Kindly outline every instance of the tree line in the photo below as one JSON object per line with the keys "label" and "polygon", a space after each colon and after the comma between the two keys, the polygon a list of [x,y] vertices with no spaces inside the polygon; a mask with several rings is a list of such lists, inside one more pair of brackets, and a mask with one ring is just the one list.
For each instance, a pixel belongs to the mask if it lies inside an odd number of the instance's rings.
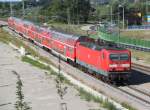
{"label": "tree line", "polygon": [[[131,0],[110,0],[106,3],[97,5],[98,4],[91,4],[90,1],[92,0],[37,0],[24,0],[25,4],[25,9],[28,8],[39,7],[36,13],[33,11],[26,13],[27,18],[30,14],[30,18],[34,16],[35,13],[39,15],[35,15],[36,16],[41,16],[43,20],[44,19],[47,18],[48,20],[53,21],[69,23],[74,24],[85,23],[88,21],[108,21],[112,20],[116,22],[118,19],[118,14],[121,21],[124,13],[125,17],[125,19],[126,21],[130,19],[135,22],[131,23],[132,24],[140,24],[140,23],[144,18],[145,15],[149,14],[149,7],[147,2],[146,1],[148,0],[140,0],[137,2],[131,2]],[[9,3],[0,3],[0,16],[9,15],[10,15],[9,7]],[[15,3],[17,4],[13,4],[13,10],[14,10],[17,12],[21,13],[22,5],[22,3]],[[136,22],[135,18],[139,20]],[[123,14],[123,10],[124,8],[124,12]]]}
{"label": "tree line", "polygon": [[87,22],[87,20],[88,20],[91,9],[90,0],[51,0],[50,4],[48,5],[43,6],[40,12],[40,14],[44,15],[49,16],[54,20],[59,21],[70,23],[76,23],[74,24],[81,22]]}

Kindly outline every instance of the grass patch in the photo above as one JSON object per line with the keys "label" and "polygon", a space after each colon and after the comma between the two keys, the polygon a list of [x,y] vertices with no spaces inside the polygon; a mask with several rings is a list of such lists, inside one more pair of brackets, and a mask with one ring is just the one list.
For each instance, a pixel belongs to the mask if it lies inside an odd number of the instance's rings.
{"label": "grass patch", "polygon": [[3,29],[1,29],[0,34],[0,41],[7,44],[13,40],[9,35],[8,33],[3,31]]}
{"label": "grass patch", "polygon": [[15,106],[16,110],[31,110],[31,108],[28,104],[28,103],[24,101],[24,97],[23,90],[22,91],[23,84],[19,74],[15,71],[12,71],[14,74],[15,75],[17,76],[17,80],[16,85],[17,83],[16,90],[17,100],[15,104]]}
{"label": "grass patch", "polygon": [[104,100],[91,94],[87,92],[82,88],[77,88],[78,92],[79,90],[79,97],[80,95],[81,99],[85,99],[87,101],[93,101],[97,103],[100,103],[101,106],[109,110],[116,110],[118,109],[114,106],[116,105],[114,105],[110,102],[108,100]]}
{"label": "grass patch", "polygon": [[[59,74],[57,73],[50,68],[50,67],[43,64],[36,60],[34,60],[26,56],[23,56],[22,59],[23,62],[27,62],[27,63],[31,64],[31,65],[41,69],[49,71],[51,75],[55,75],[55,76]],[[59,75],[63,81],[63,83],[65,83],[71,85],[70,81],[67,79],[61,74]]]}
{"label": "grass patch", "polygon": [[80,95],[81,99],[85,99],[87,101],[91,101],[98,102],[102,103],[103,101],[103,100],[99,98],[94,96],[91,94],[87,92],[82,88],[77,88],[78,92],[79,90],[79,97]]}
{"label": "grass patch", "polygon": [[11,43],[16,45],[17,47],[21,47],[22,46],[30,53],[35,56],[37,56],[37,53],[27,45],[24,43],[18,38],[10,36],[9,33],[2,30],[0,33],[0,41],[4,43],[9,44],[11,41]]}
{"label": "grass patch", "polygon": [[145,63],[150,64],[150,57],[149,52],[144,52],[136,50],[131,50],[132,56],[134,58],[138,60],[143,60]]}
{"label": "grass patch", "polygon": [[82,25],[72,25],[74,24],[69,25],[64,23],[49,23],[48,25],[53,28],[59,31],[61,31],[72,34],[81,35],[87,35],[87,32],[83,30],[81,30],[81,26],[84,26]]}
{"label": "grass patch", "polygon": [[103,101],[102,105],[103,107],[108,109],[109,110],[118,110],[112,103],[107,100],[106,100],[104,101]]}
{"label": "grass patch", "polygon": [[150,40],[149,34],[150,36],[150,31],[148,30],[136,30],[134,31],[123,31],[121,32],[121,36],[126,36],[131,38],[140,39],[146,40]]}
{"label": "grass patch", "polygon": [[30,58],[26,56],[23,56],[22,59],[23,62],[26,62],[31,64],[32,65],[41,69],[47,70],[51,71],[51,68],[49,66],[45,66],[45,65],[37,61]]}
{"label": "grass patch", "polygon": [[49,60],[49,58],[42,56],[39,55],[39,60],[40,60],[48,64],[50,64],[56,67],[56,66],[53,62]]}
{"label": "grass patch", "polygon": [[132,107],[128,104],[126,103],[122,103],[122,106],[128,109],[129,110],[136,110],[136,109]]}

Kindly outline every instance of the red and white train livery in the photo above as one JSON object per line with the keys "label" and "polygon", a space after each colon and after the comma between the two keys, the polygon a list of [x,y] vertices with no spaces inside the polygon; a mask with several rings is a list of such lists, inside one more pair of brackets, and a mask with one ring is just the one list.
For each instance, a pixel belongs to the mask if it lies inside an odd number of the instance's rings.
{"label": "red and white train livery", "polygon": [[11,16],[8,20],[8,26],[13,30],[17,32],[21,35],[41,45],[41,46],[50,50],[54,53],[61,56],[63,58],[67,61],[70,62],[70,61],[75,63],[76,64],[86,68],[89,71],[101,77],[111,81],[118,80],[126,80],[128,79],[130,75],[131,65],[131,53],[129,50],[116,47],[112,47],[104,45],[99,45],[93,42],[93,40],[87,37],[83,36],[79,36],[71,35],[43,28],[40,27],[31,22],[12,17]]}

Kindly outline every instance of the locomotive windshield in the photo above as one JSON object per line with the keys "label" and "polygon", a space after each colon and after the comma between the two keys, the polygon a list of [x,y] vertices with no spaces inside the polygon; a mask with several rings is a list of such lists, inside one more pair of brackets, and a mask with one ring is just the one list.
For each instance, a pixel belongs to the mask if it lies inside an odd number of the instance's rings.
{"label": "locomotive windshield", "polygon": [[129,55],[127,54],[120,54],[120,60],[128,60],[129,59]]}
{"label": "locomotive windshield", "polygon": [[113,60],[128,60],[129,59],[129,55],[124,53],[125,54],[110,54],[110,59]]}

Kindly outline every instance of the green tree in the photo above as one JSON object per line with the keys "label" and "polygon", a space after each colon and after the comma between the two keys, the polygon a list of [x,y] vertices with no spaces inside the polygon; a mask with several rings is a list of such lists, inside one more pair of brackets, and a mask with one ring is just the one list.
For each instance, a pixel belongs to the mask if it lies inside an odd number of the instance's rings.
{"label": "green tree", "polygon": [[47,15],[52,17],[50,18],[56,18],[60,21],[62,21],[67,22],[68,20],[72,23],[82,22],[86,22],[88,19],[91,8],[90,5],[90,0],[52,0],[50,4],[42,8],[41,13],[43,15]]}

